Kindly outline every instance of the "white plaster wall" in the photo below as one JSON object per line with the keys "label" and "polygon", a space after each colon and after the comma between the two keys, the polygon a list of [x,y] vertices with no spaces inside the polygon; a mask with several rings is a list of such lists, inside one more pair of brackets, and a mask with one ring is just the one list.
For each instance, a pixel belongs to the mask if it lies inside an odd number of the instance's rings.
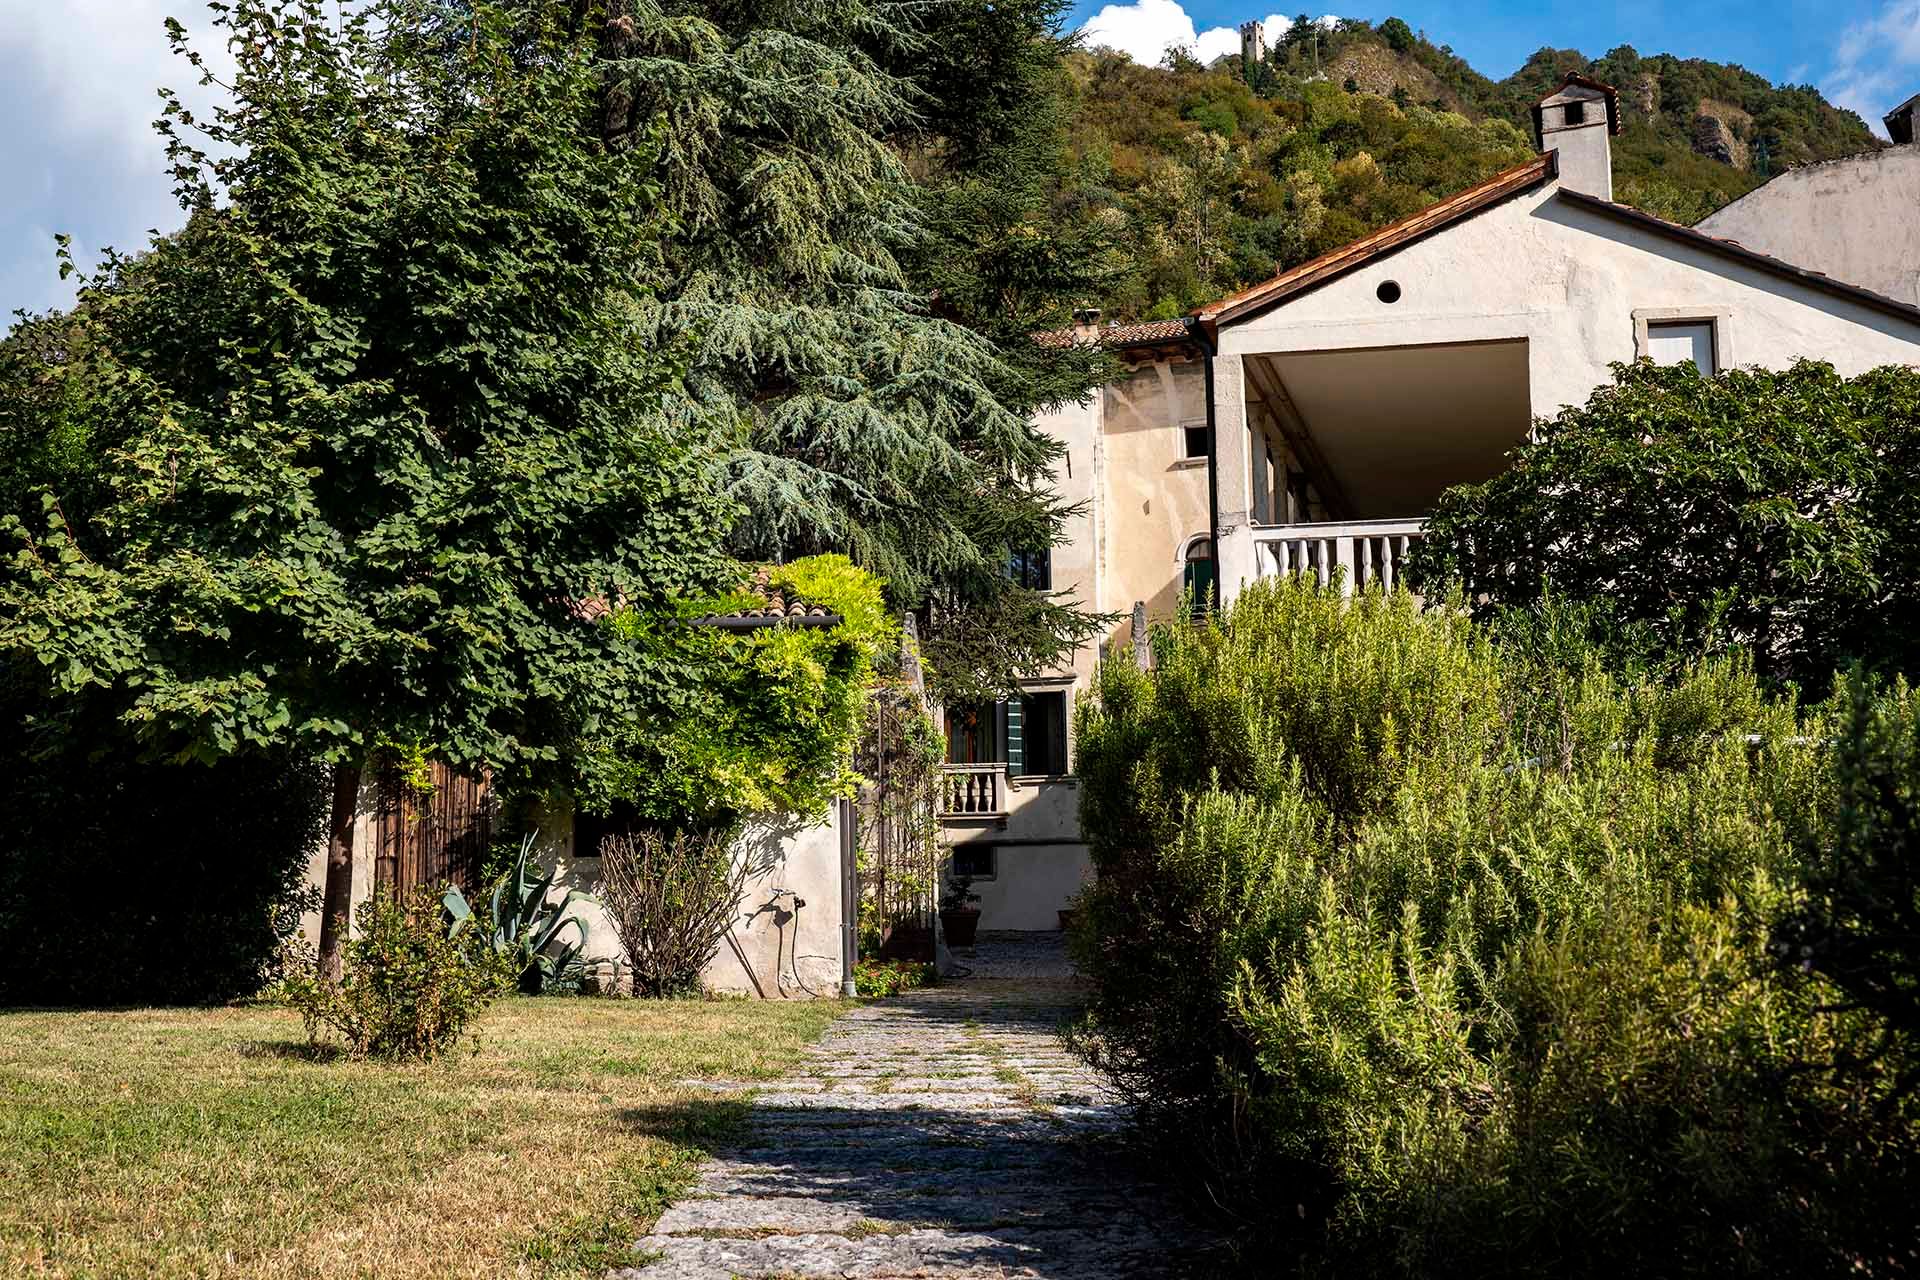
{"label": "white plaster wall", "polygon": [[1205,460],[1185,458],[1184,423],[1204,423],[1207,414],[1204,365],[1198,360],[1171,362],[1162,360],[1141,365],[1103,390],[1103,499],[1105,510],[1100,557],[1106,587],[1100,608],[1122,615],[1107,638],[1108,647],[1124,650],[1131,644],[1130,612],[1134,601],[1145,601],[1150,616],[1169,616],[1177,606],[1183,586],[1180,553],[1188,538],[1209,531],[1209,489]]}
{"label": "white plaster wall", "polygon": [[[1725,315],[1734,363],[1778,368],[1803,355],[1828,360],[1847,375],[1889,363],[1920,364],[1920,326],[1559,199],[1551,185],[1507,202],[1275,309],[1219,331],[1221,350],[1228,354],[1520,339],[1528,341],[1533,413],[1548,416],[1567,404],[1584,402],[1593,388],[1609,380],[1608,362],[1634,358],[1633,313],[1636,309],[1691,309]],[[1401,301],[1387,305],[1376,298],[1377,285],[1390,278],[1402,286]]]}
{"label": "white plaster wall", "polygon": [[1001,838],[1031,840],[1061,839],[1076,840],[1080,837],[1077,817],[1079,792],[1077,779],[1010,779],[1008,789],[1008,813],[1005,827],[997,833]]}
{"label": "white plaster wall", "polygon": [[[357,933],[357,912],[373,892],[375,855],[373,827],[379,797],[376,781],[363,779],[359,793],[355,818],[352,879],[350,893],[349,937]],[[324,895],[326,879],[328,837],[324,831],[310,852],[306,875],[306,886]],[[304,914],[301,921],[301,935],[309,946],[318,947],[322,911],[315,909]],[[329,784],[326,798],[330,805],[332,791]]]}
{"label": "white plaster wall", "polygon": [[[735,856],[749,861],[749,876],[725,940],[700,977],[707,991],[776,999],[830,998],[839,995],[844,976],[841,927],[843,920],[839,805],[832,805],[819,820],[753,828],[739,841]],[[572,888],[595,893],[600,885],[600,857],[574,855],[571,818],[562,816],[542,826],[542,850],[558,870],[554,897]],[[573,909],[587,926],[587,958],[624,961],[624,953],[606,913],[595,903],[580,903]]]}
{"label": "white plaster wall", "polygon": [[[702,974],[702,985],[711,991],[790,999],[838,995],[843,977],[841,926],[843,919],[839,811],[835,804],[818,822],[756,828],[743,837],[736,853],[753,866],[726,942]],[[600,857],[575,855],[571,815],[540,815],[532,855],[543,866],[559,871],[551,897],[557,899],[573,888],[593,894],[600,886]],[[375,794],[371,784],[363,788],[356,830],[353,902],[356,909],[371,893],[374,861],[370,832]],[[584,954],[589,960],[624,961],[624,954],[605,912],[594,903],[580,903],[572,909],[588,928]],[[308,877],[315,889],[325,887],[325,841],[310,858]],[[308,943],[318,945],[319,912],[302,919]]]}
{"label": "white plaster wall", "polygon": [[[1731,364],[1782,368],[1801,356],[1827,360],[1848,376],[1893,362],[1920,366],[1920,325],[1558,199],[1551,183],[1493,208],[1265,313],[1221,328],[1215,374],[1217,431],[1221,434],[1221,581],[1228,598],[1255,575],[1244,449],[1225,447],[1247,431],[1243,358],[1246,354],[1513,340],[1527,341],[1531,413],[1549,417],[1611,379],[1608,363],[1635,358],[1634,311],[1655,309],[1717,316]],[[1387,279],[1402,286],[1398,303],[1381,303],[1375,291]]]}
{"label": "white plaster wall", "polygon": [[1007,812],[1004,817],[949,819],[945,826],[949,842],[975,840],[985,843],[1013,840],[1032,842],[1077,842],[1080,837],[1078,819],[1079,780],[1071,776],[1052,777],[1030,776],[1008,779],[1005,797]]}
{"label": "white plaster wall", "polygon": [[1911,304],[1920,304],[1920,145],[1907,145],[1797,168],[1780,175],[1698,223],[1699,230]]}
{"label": "white plaster wall", "polygon": [[996,849],[996,878],[973,881],[972,890],[980,895],[980,929],[1014,931],[1057,930],[1058,913],[1093,875],[1091,862],[1083,844],[1063,843],[1055,845],[1002,846]]}

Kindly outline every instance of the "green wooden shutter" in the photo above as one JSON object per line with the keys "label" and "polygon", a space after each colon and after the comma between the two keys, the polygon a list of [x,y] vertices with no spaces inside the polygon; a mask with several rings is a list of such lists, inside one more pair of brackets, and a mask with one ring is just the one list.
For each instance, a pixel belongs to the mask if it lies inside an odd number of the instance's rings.
{"label": "green wooden shutter", "polygon": [[1204,613],[1211,609],[1214,577],[1214,563],[1211,559],[1199,560],[1189,559],[1186,564],[1184,587],[1192,593],[1192,608],[1196,614]]}
{"label": "green wooden shutter", "polygon": [[1006,756],[1009,775],[1018,776],[1024,773],[1024,746],[1022,722],[1024,700],[1014,699],[1004,703],[1005,710],[1007,751]]}

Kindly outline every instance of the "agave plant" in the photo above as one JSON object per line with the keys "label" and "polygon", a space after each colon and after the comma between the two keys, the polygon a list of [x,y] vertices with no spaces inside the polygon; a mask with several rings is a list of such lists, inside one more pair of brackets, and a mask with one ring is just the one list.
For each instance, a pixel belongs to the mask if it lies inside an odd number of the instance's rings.
{"label": "agave plant", "polygon": [[[490,895],[491,943],[495,952],[513,962],[522,992],[536,994],[577,985],[585,969],[581,956],[586,940],[585,924],[567,911],[575,901],[593,901],[592,895],[573,889],[557,902],[547,901],[556,873],[537,876],[531,858],[534,836],[527,835],[512,868],[495,884]],[[469,927],[484,927],[459,887],[449,887],[442,900],[452,920],[450,935],[457,935]],[[563,942],[562,935],[571,926],[573,940]]]}

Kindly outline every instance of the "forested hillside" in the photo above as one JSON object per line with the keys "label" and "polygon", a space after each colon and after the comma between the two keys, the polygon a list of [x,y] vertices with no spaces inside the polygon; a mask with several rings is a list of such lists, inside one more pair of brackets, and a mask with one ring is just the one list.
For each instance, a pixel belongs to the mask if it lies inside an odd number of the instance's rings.
{"label": "forested hillside", "polygon": [[1133,261],[1104,300],[1110,318],[1166,318],[1338,246],[1533,155],[1528,109],[1569,71],[1580,71],[1619,87],[1625,132],[1614,143],[1616,198],[1673,221],[1692,223],[1784,168],[1879,146],[1859,116],[1828,104],[1811,86],[1776,87],[1740,67],[1618,48],[1595,60],[1572,50],[1542,49],[1504,81],[1489,80],[1444,46],[1392,18],[1382,22],[1298,23],[1272,41],[1266,61],[1247,69],[1237,54],[1206,66],[1176,50],[1158,67],[1146,67],[1108,49],[1081,50],[1067,59],[1073,110],[1067,125],[1071,180],[1062,200],[1078,215],[1107,223],[1131,249]]}

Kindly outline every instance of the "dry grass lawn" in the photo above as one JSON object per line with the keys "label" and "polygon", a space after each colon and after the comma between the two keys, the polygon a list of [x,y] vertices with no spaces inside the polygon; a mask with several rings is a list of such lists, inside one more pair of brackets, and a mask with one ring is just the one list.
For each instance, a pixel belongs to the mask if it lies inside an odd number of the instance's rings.
{"label": "dry grass lawn", "polygon": [[500,1004],[481,1021],[475,1047],[423,1067],[309,1058],[297,1015],[275,1008],[0,1014],[0,1275],[80,1277],[594,1277],[633,1258],[628,1246],[687,1179],[702,1150],[731,1131],[745,1103],[678,1084],[688,1078],[762,1079],[778,1075],[845,1005],[522,998]]}

